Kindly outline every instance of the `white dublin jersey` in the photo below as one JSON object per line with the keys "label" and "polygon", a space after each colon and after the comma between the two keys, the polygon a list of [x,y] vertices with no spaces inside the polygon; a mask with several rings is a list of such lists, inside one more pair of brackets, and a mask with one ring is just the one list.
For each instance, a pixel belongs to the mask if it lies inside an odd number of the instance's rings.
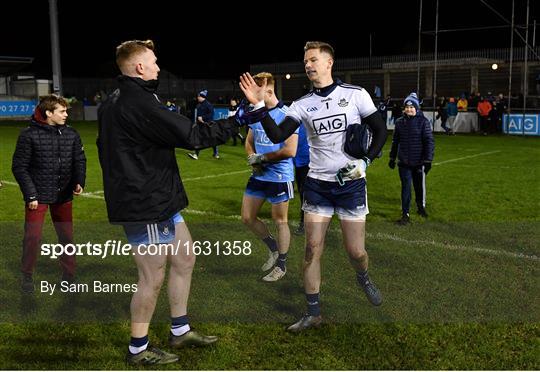
{"label": "white dublin jersey", "polygon": [[328,87],[314,90],[292,103],[286,115],[305,126],[310,147],[310,168],[308,176],[314,178],[327,181],[336,181],[335,177],[339,169],[343,167],[350,161],[355,159],[344,152],[345,135],[347,126],[356,123],[361,123],[361,120],[377,111],[376,107],[367,91],[360,87],[338,81]]}

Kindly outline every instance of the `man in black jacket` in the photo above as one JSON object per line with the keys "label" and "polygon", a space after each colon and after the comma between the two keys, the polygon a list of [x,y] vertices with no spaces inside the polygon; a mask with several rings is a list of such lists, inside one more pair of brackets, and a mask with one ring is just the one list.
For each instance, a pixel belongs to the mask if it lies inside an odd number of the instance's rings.
{"label": "man in black jacket", "polygon": [[[75,129],[65,125],[68,103],[64,98],[53,95],[49,95],[42,98],[35,111],[29,127],[23,130],[19,136],[13,157],[12,171],[21,189],[26,206],[25,211],[25,227],[23,245],[22,270],[23,274],[22,290],[31,294],[34,290],[32,276],[37,258],[45,215],[49,206],[51,215],[60,244],[73,244],[72,205],[73,194],[80,195],[85,184],[86,160],[80,136]],[[63,273],[62,280],[73,281],[75,272],[75,256],[63,254],[60,258]]]}
{"label": "man in black jacket", "polygon": [[[156,94],[159,70],[152,40],[143,41],[135,40],[124,42],[116,48],[116,60],[122,74],[118,79],[119,87],[98,110],[99,130],[97,142],[100,162],[103,172],[104,193],[110,222],[123,225],[128,240],[132,245],[134,257],[139,271],[138,286],[131,303],[131,341],[129,346],[128,361],[133,364],[166,364],[178,360],[178,356],[148,346],[148,328],[165,274],[167,260],[171,265],[169,273],[168,292],[172,322],[169,344],[176,348],[188,345],[209,345],[218,339],[213,336],[203,336],[191,330],[187,315],[187,305],[195,256],[184,247],[192,243],[190,233],[179,212],[189,204],[181,181],[175,155],[175,147],[195,150],[225,143],[232,135],[239,133],[234,120],[196,124],[180,114],[169,111]],[[180,249],[153,256],[145,255],[145,250],[137,249],[153,243],[171,243]]]}
{"label": "man in black jacket", "polygon": [[[212,121],[214,116],[214,108],[207,98],[209,92],[205,89],[198,93],[197,99],[198,103],[196,107],[197,114],[196,121],[199,124],[203,124]],[[193,159],[197,160],[200,153],[200,149],[196,149],[194,153],[189,153],[188,156]],[[219,152],[217,146],[213,146],[213,157],[219,160]],[[237,136],[232,136],[235,138]]]}
{"label": "man in black jacket", "polygon": [[411,197],[411,180],[414,187],[418,214],[425,218],[428,216],[425,209],[426,203],[426,198],[425,177],[428,173],[430,169],[434,154],[434,140],[430,123],[420,110],[418,98],[415,93],[411,93],[404,101],[405,106],[404,115],[396,121],[393,137],[390,155],[389,167],[394,170],[396,163],[396,155],[398,158],[398,165],[401,184],[402,218],[398,220],[398,224],[405,225],[410,222],[409,212]]}

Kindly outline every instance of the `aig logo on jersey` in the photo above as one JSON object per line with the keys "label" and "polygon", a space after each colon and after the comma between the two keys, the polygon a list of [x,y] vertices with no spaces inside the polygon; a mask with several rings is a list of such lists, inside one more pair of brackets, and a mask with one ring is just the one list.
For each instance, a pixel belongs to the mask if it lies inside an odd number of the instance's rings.
{"label": "aig logo on jersey", "polygon": [[314,131],[317,135],[322,135],[334,133],[341,132],[345,131],[347,126],[347,120],[345,114],[337,114],[339,115],[334,115],[327,117],[316,119],[314,119],[312,123]]}

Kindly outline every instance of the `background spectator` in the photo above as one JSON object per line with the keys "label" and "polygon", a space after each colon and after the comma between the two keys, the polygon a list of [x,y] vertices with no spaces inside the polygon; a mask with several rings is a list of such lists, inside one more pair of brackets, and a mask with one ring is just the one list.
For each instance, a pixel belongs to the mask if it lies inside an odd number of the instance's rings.
{"label": "background spectator", "polygon": [[477,107],[477,109],[479,116],[480,131],[485,135],[487,135],[489,129],[489,125],[490,111],[492,110],[492,106],[490,102],[486,99],[484,97],[480,97],[480,101]]}
{"label": "background spectator", "polygon": [[465,95],[466,94],[462,94],[460,98],[457,103],[457,110],[460,112],[467,112],[468,108],[468,101]]}
{"label": "background spectator", "polygon": [[[196,107],[197,114],[196,123],[200,124],[212,121],[214,116],[214,108],[212,104],[207,100],[208,90],[203,90],[198,93],[197,99],[198,103]],[[195,160],[198,160],[198,157],[201,150],[195,150],[195,153],[188,153],[189,157]],[[218,147],[214,145],[213,150],[213,156],[215,159],[219,159]]]}

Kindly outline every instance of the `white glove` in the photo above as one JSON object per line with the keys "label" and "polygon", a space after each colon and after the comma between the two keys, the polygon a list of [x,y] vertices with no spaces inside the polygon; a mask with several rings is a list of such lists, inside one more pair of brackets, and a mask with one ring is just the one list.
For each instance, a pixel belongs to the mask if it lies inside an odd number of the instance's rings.
{"label": "white glove", "polygon": [[247,161],[249,166],[259,165],[265,162],[266,162],[266,158],[264,154],[259,154],[255,153],[248,156]]}
{"label": "white glove", "polygon": [[345,167],[340,169],[340,172],[343,178],[347,178],[352,180],[356,179],[365,178],[366,176],[366,170],[370,162],[368,158],[360,159],[348,162]]}

